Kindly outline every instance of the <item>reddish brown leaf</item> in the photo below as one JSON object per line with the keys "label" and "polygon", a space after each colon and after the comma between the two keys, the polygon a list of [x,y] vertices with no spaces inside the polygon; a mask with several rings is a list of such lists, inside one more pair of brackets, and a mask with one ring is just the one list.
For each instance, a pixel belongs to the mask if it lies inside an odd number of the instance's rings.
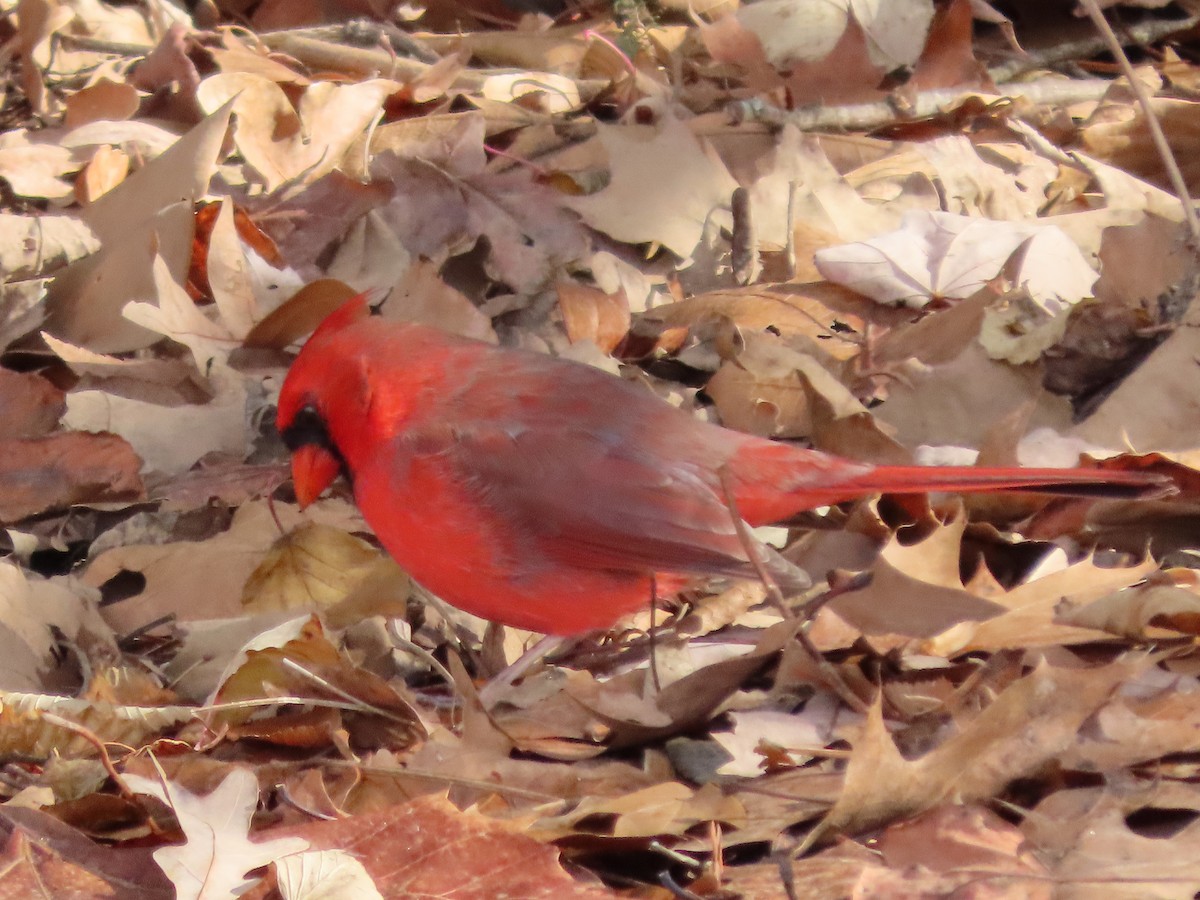
{"label": "reddish brown leaf", "polygon": [[65,410],[64,393],[43,378],[33,373],[19,373],[0,368],[0,439],[37,437],[52,431]]}
{"label": "reddish brown leaf", "polygon": [[[446,900],[490,900],[499,896],[520,897],[529,900],[599,900],[616,896],[605,888],[578,883],[559,865],[558,850],[519,833],[514,826],[489,819],[474,811],[460,811],[444,798],[429,796],[371,814],[266,832],[261,838],[304,837],[317,849],[338,849],[350,852],[364,864],[384,898],[436,897]],[[257,900],[268,896],[262,887],[243,896]]]}
{"label": "reddish brown leaf", "polygon": [[245,346],[250,347],[281,349],[314,330],[323,318],[357,292],[344,283],[335,279],[321,279],[307,285],[258,323],[247,335],[244,341]]}
{"label": "reddish brown leaf", "polygon": [[0,896],[15,898],[49,897],[108,898],[114,900],[167,900],[175,895],[174,889],[152,860],[148,849],[125,849],[97,845],[73,828],[38,810],[8,807],[0,819],[3,846],[0,850]]}
{"label": "reddish brown leaf", "polygon": [[628,300],[623,290],[610,294],[595,288],[572,281],[564,281],[555,285],[568,336],[573,343],[582,340],[590,340],[606,353],[611,353],[621,342],[630,328],[630,312]]}
{"label": "reddish brown leaf", "polygon": [[107,433],[67,432],[29,439],[17,439],[0,442],[0,521],[13,522],[34,514],[79,503],[139,500],[146,494],[139,473],[141,461],[124,439]]}

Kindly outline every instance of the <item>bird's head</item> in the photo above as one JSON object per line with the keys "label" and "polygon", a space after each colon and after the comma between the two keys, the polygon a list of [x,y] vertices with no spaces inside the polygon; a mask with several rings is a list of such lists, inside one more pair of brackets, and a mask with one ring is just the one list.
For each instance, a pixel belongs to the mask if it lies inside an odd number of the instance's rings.
{"label": "bird's head", "polygon": [[358,295],[349,300],[327,317],[308,340],[289,370],[279,396],[276,425],[291,455],[291,466],[296,496],[301,508],[310,504],[340,475],[351,476],[346,453],[351,436],[350,427],[356,421],[361,422],[370,396],[361,359],[354,352],[353,326],[371,314],[365,295]]}

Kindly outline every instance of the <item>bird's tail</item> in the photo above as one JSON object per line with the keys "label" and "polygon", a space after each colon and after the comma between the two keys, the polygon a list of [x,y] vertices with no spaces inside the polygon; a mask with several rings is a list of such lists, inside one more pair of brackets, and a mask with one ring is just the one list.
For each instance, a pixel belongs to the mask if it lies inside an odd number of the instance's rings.
{"label": "bird's tail", "polygon": [[950,492],[1030,491],[1069,496],[1117,499],[1130,499],[1165,495],[1170,492],[1172,482],[1165,476],[1145,472],[1091,468],[1024,468],[951,466],[944,467],[904,466],[882,466],[847,485],[856,491],[900,493]]}
{"label": "bird's tail", "polygon": [[1170,478],[1155,473],[1097,468],[1043,468],[942,466],[870,466],[787,445],[763,441],[744,446],[729,463],[740,515],[753,525],[784,521],[808,509],[878,493],[979,492],[1023,491],[1072,496],[1116,499],[1149,498],[1171,494],[1175,487]]}

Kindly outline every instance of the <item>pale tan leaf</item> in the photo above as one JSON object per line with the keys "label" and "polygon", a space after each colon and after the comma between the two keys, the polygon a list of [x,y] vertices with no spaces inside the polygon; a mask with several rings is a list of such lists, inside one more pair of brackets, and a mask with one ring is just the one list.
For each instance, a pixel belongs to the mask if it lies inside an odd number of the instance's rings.
{"label": "pale tan leaf", "polygon": [[285,900],[335,900],[351,896],[365,900],[384,900],[367,870],[355,856],[342,850],[332,849],[290,854],[274,862],[279,892]]}
{"label": "pale tan leaf", "polygon": [[246,874],[285,855],[308,850],[308,842],[296,836],[256,842],[247,839],[251,818],[258,806],[258,781],[248,769],[234,769],[209,795],[198,796],[180,785],[133,775],[126,775],[126,782],[133,790],[156,797],[172,808],[187,839],[184,845],[163,847],[154,852],[155,860],[176,886],[178,900],[194,900],[238,895],[253,884]]}
{"label": "pale tan leaf", "polygon": [[599,125],[599,139],[609,157],[611,180],[607,187],[593,195],[565,200],[566,204],[577,210],[587,223],[617,239],[631,243],[658,242],[683,258],[692,254],[710,217],[722,220],[736,184],[723,164],[692,132],[683,121],[667,115],[659,127]]}
{"label": "pale tan leaf", "polygon": [[382,556],[381,552],[365,541],[338,529],[310,522],[280,537],[245,583],[242,597],[245,608],[254,613],[275,610],[325,609],[341,601],[366,578]]}

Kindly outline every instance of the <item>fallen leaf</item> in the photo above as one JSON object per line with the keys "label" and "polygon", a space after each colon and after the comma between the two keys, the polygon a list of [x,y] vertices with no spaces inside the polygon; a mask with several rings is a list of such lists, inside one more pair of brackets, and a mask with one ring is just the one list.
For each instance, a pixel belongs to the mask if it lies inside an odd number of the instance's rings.
{"label": "fallen leaf", "polygon": [[68,178],[80,169],[82,163],[67,149],[52,143],[32,142],[24,129],[14,129],[0,134],[0,176],[18,196],[47,199],[64,199],[72,195],[73,188]]}
{"label": "fallen leaf", "polygon": [[[237,509],[228,530],[204,541],[174,541],[160,545],[136,544],[111,548],[91,559],[81,577],[85,583],[98,587],[127,571],[144,577],[145,589],[132,597],[104,607],[105,618],[117,632],[125,633],[165,616],[174,616],[184,621],[229,618],[243,614],[241,599],[244,582],[279,535],[279,528],[265,501],[255,500]],[[343,501],[323,501],[311,507],[306,515],[318,521],[353,529],[360,520]],[[292,504],[274,503],[274,511],[283,527],[293,527],[301,521],[298,509]]]}
{"label": "fallen leaf", "polygon": [[463,294],[442,280],[435,265],[428,260],[418,260],[412,264],[396,284],[381,305],[381,313],[385,318],[411,321],[496,344],[498,339],[489,319]]}
{"label": "fallen leaf", "polygon": [[125,782],[132,790],[158,798],[172,809],[187,840],[183,845],[154,850],[154,859],[175,886],[177,897],[183,900],[239,895],[256,882],[246,874],[285,855],[307,851],[309,844],[300,837],[278,837],[258,843],[247,839],[251,818],[258,804],[258,781],[249,770],[240,768],[232,771],[216,789],[204,796],[198,796],[181,786],[165,780],[157,781],[135,775],[125,775]]}
{"label": "fallen leaf", "polygon": [[0,369],[0,440],[14,438],[30,438],[46,434],[55,428],[65,409],[64,394],[47,380],[33,373],[19,373],[6,369]]}
{"label": "fallen leaf", "polygon": [[285,900],[334,900],[338,897],[352,896],[364,900],[385,900],[364,865],[350,853],[335,849],[288,854],[274,862],[278,890]]}
{"label": "fallen leaf", "polygon": [[577,211],[588,224],[618,240],[630,243],[659,242],[680,257],[691,256],[709,219],[726,220],[730,198],[737,184],[710,148],[698,139],[683,121],[667,115],[658,127],[599,125],[598,138],[608,156],[611,175],[608,186],[593,195],[575,198],[564,198],[563,202]]}
{"label": "fallen leaf", "polygon": [[143,462],[124,438],[110,433],[61,432],[37,438],[13,439],[0,443],[3,450],[0,463],[0,521],[12,523],[32,515],[77,504],[136,501],[144,497],[144,487],[139,474]]}
{"label": "fallen leaf", "polygon": [[0,859],[0,890],[22,897],[49,896],[69,897],[74,896],[105,897],[114,900],[169,900],[175,896],[172,884],[152,862],[149,848],[103,846],[46,812],[6,805],[0,815],[0,831],[4,836]]}
{"label": "fallen leaf", "polygon": [[575,881],[558,864],[558,850],[520,833],[517,827],[493,820],[473,811],[461,812],[442,797],[433,796],[335,822],[320,822],[293,828],[272,830],[269,834],[302,837],[315,848],[343,850],[361,861],[383,896],[435,896],[449,900],[481,900],[502,894],[536,900],[598,900],[615,896],[608,889]]}
{"label": "fallen leaf", "polygon": [[1020,263],[1011,279],[1023,286],[1047,313],[1058,314],[1090,293],[1097,276],[1068,237],[1053,225],[991,221],[939,212],[914,211],[906,213],[899,230],[862,242],[818,250],[814,259],[823,276],[883,303],[903,304],[918,310],[934,299],[970,297],[997,276],[1016,252],[1021,251]]}
{"label": "fallen leaf", "polygon": [[[74,392],[67,395],[63,424],[82,432],[110,432],[118,436],[141,457],[147,470],[168,474],[183,473],[204,455],[215,452],[227,453],[239,459],[246,457],[249,438],[246,419],[247,388],[242,376],[226,366],[215,365],[210,370],[210,379],[217,393],[207,404],[167,405],[122,397],[102,388]],[[201,348],[219,345],[189,337]]]}
{"label": "fallen leaf", "polygon": [[288,609],[325,609],[341,601],[366,577],[381,558],[381,552],[363,540],[340,530],[313,522],[308,522],[282,536],[275,542],[243,586],[242,599],[246,610],[255,613]]}
{"label": "fallen leaf", "polygon": [[287,182],[298,179],[310,182],[333,170],[356,137],[375,120],[386,97],[400,86],[386,78],[341,85],[325,81],[308,84],[294,107],[280,86],[267,78],[246,72],[230,72],[209,76],[199,84],[196,94],[201,106],[210,114],[230,106],[236,116],[235,138],[239,149],[270,192]]}
{"label": "fallen leaf", "polygon": [[624,338],[630,328],[630,316],[629,303],[623,291],[610,293],[573,281],[560,281],[555,286],[567,333],[573,343],[583,340],[590,340],[606,353],[612,353]]}
{"label": "fallen leaf", "polygon": [[[900,754],[887,730],[879,703],[873,705],[846,772],[844,791],[821,825],[822,831],[839,831],[852,834],[892,819],[932,808],[950,795],[967,802],[991,796],[1015,779],[1034,772],[1055,759],[1075,741],[1080,726],[1106,701],[1116,687],[1137,665],[1117,664],[1075,671],[1042,665],[1010,686],[960,732],[920,758],[910,761]],[[881,783],[890,785],[886,792],[878,790]]]}

